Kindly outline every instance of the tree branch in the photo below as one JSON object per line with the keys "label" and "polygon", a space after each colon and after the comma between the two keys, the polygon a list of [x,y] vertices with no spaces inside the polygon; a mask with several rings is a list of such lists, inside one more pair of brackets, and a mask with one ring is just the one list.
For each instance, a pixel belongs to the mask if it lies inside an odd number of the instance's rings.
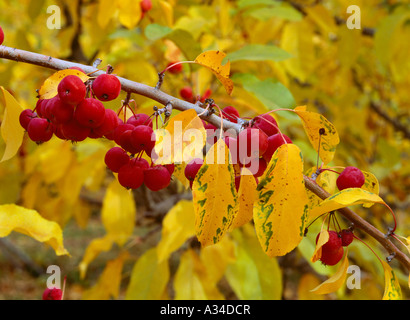
{"label": "tree branch", "polygon": [[[169,95],[153,87],[132,81],[124,78],[118,77],[121,83],[123,91],[134,93],[145,96],[160,103],[165,106],[172,104],[172,107],[178,110],[183,111],[190,109],[194,109],[198,114],[202,114],[201,118],[220,128],[221,118],[214,114],[208,115],[203,113],[204,109],[197,105],[179,99]],[[54,58],[39,54],[3,46],[0,46],[0,58],[36,65],[56,70],[61,70],[76,66],[88,73],[93,73],[94,77],[105,72],[99,71],[93,67]],[[355,227],[359,228],[375,239],[388,251],[389,255],[394,254],[406,269],[410,271],[410,258],[401,251],[379,230],[348,208],[337,210],[355,225]],[[304,179],[306,188],[313,192],[322,199],[325,199],[331,195],[324,190],[311,179],[305,176]],[[225,129],[235,129],[238,133],[241,129],[241,125],[223,119],[223,124]]]}

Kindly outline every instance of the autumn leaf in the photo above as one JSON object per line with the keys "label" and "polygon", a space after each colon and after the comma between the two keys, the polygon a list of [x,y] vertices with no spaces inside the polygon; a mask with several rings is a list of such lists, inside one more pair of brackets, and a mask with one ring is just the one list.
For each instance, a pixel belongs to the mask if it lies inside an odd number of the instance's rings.
{"label": "autumn leaf", "polygon": [[125,262],[129,257],[129,253],[126,251],[120,253],[118,257],[112,260],[108,261],[97,283],[91,288],[87,290],[83,293],[82,300],[108,300],[112,298],[116,299],[119,295],[120,288],[122,277],[122,272],[123,266]]}
{"label": "autumn leaf", "polygon": [[306,107],[304,106],[302,107],[296,107],[294,110],[297,115],[301,118],[303,126],[308,137],[314,149],[318,150],[320,159],[326,164],[332,161],[336,150],[336,148],[340,141],[339,136],[336,129],[333,124],[328,121],[324,116],[318,113],[306,111]]}
{"label": "autumn leaf", "polygon": [[230,95],[232,93],[234,85],[231,79],[229,78],[230,74],[230,64],[229,60],[225,65],[222,65],[222,62],[226,55],[224,52],[220,51],[211,50],[200,54],[195,60],[196,63],[208,68],[212,71],[225,88],[226,92]]}
{"label": "autumn leaf", "polygon": [[1,88],[4,98],[5,111],[4,116],[1,122],[1,135],[6,144],[5,151],[2,158],[0,162],[3,162],[8,160],[15,156],[19,149],[22,143],[24,135],[24,130],[21,126],[19,122],[19,117],[23,109],[10,93],[1,86]]}
{"label": "autumn leaf", "polygon": [[323,245],[324,245],[328,242],[329,238],[329,232],[326,230],[321,230],[321,232],[319,234],[318,240],[316,244],[314,252],[311,258],[311,262],[315,262],[321,258],[322,250]]}
{"label": "autumn leaf", "polygon": [[208,298],[205,289],[201,280],[201,275],[206,273],[206,269],[204,265],[200,261],[198,256],[191,248],[182,254],[180,263],[175,275],[174,285],[175,291],[175,300],[207,300]]}
{"label": "autumn leaf", "polygon": [[383,296],[382,300],[401,300],[402,298],[402,294],[398,278],[397,277],[393,270],[388,264],[388,263],[382,260],[381,261],[382,265],[383,265],[385,281],[385,287]]}
{"label": "autumn leaf", "polygon": [[57,89],[59,84],[66,76],[71,75],[75,75],[79,77],[83,82],[87,81],[89,78],[87,75],[82,72],[78,70],[70,69],[64,69],[66,70],[61,70],[55,73],[45,80],[39,91],[39,98],[42,99],[50,99],[57,95],[58,93]]}
{"label": "autumn leaf", "polygon": [[317,294],[326,294],[337,291],[343,284],[345,280],[347,275],[347,271],[349,264],[349,263],[347,255],[348,251],[347,248],[346,248],[343,260],[335,274],[324,282],[322,283],[318,286],[311,290],[311,292],[313,292]]}
{"label": "autumn leaf", "polygon": [[84,279],[89,265],[100,253],[109,251],[112,247],[114,243],[114,239],[110,236],[107,235],[101,238],[96,238],[92,240],[86,249],[82,260],[79,265],[80,277],[82,279]]}
{"label": "autumn leaf", "polygon": [[229,160],[230,154],[223,139],[219,139],[211,148],[208,152],[203,165],[198,172],[194,181],[192,189],[193,195],[193,201],[196,219],[195,226],[196,234],[198,239],[204,247],[219,242],[225,233],[229,228],[237,212],[237,200],[235,186],[235,180],[234,169]]}
{"label": "autumn leaf", "polygon": [[101,215],[103,223],[108,235],[111,235],[120,246],[124,244],[132,234],[134,229],[136,213],[135,201],[131,192],[120,185],[117,179],[113,179],[112,183],[107,188],[103,203]]}
{"label": "autumn leaf", "polygon": [[29,236],[40,242],[50,245],[58,256],[65,255],[69,255],[68,251],[64,248],[62,231],[59,225],[55,222],[47,220],[40,216],[40,214],[36,211],[12,204],[0,205],[0,238],[8,236],[13,231],[21,233]]}
{"label": "autumn leaf", "polygon": [[[141,18],[142,10],[141,11],[141,6],[138,4],[143,0],[120,0],[122,1],[117,1],[118,9],[118,16],[120,23],[124,25],[127,29],[132,29],[137,26]],[[106,14],[111,14],[110,12],[106,12]]]}
{"label": "autumn leaf", "polygon": [[161,239],[157,247],[158,257],[158,261],[161,262],[169,258],[172,252],[176,250],[189,238],[195,235],[195,215],[192,201],[185,200],[181,200],[167,213],[162,223],[163,227],[162,228]]}
{"label": "autumn leaf", "polygon": [[201,119],[198,116],[195,110],[190,109],[180,113],[173,117],[168,121],[163,129],[159,129],[155,131],[156,137],[157,138],[154,150],[158,157],[153,160],[157,164],[163,164],[174,163],[178,164],[190,161],[188,160],[202,156],[202,149],[206,140],[206,132]]}
{"label": "autumn leaf", "polygon": [[304,227],[308,212],[308,198],[305,189],[303,175],[303,163],[299,149],[296,145],[290,144],[286,144],[279,147],[273,156],[257,188],[258,194],[258,199],[255,203],[253,213],[255,228],[262,248],[269,257],[284,255],[294,249],[302,239],[304,232]]}
{"label": "autumn leaf", "polygon": [[309,220],[312,221],[319,216],[325,213],[332,211],[337,210],[341,208],[353,205],[361,204],[378,203],[383,204],[387,206],[382,198],[377,195],[365,190],[358,188],[349,188],[341,191],[331,196],[324,200],[317,206],[313,207],[309,214]]}
{"label": "autumn leaf", "polygon": [[145,252],[138,260],[133,267],[131,274],[131,278],[126,292],[125,299],[128,300],[157,300],[161,299],[163,295],[170,276],[170,272],[167,259],[159,263],[158,258],[157,248],[154,247]]}
{"label": "autumn leaf", "polygon": [[[255,178],[248,169],[244,168],[240,180],[239,188],[237,193],[238,195],[238,211],[233,221],[231,226],[231,230],[239,227],[251,221],[253,217],[253,207],[254,203],[257,199],[257,195],[256,190],[257,184]],[[243,172],[248,171],[248,174]]]}
{"label": "autumn leaf", "polygon": [[[365,182],[363,186],[361,188],[377,195],[379,194],[379,184],[378,180],[374,174],[362,170],[362,172],[365,177]],[[374,204],[372,203],[366,203],[362,205],[364,206],[362,207],[368,208],[372,206]]]}

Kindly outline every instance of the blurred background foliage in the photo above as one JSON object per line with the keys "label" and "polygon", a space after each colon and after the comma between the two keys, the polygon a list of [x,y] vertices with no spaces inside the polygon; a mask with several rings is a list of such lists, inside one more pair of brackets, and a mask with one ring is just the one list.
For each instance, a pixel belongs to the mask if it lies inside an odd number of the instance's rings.
{"label": "blurred background foliage", "polygon": [[[230,0],[152,0],[153,8],[142,16],[138,1],[126,0],[11,0],[0,2],[0,23],[6,35],[4,45],[90,65],[97,58],[103,59],[101,66],[112,65],[119,76],[155,87],[159,73],[171,62],[195,59],[198,54],[207,50],[223,50],[231,61],[231,76],[236,86],[230,97],[214,76],[206,69],[184,65],[183,73],[166,75],[162,90],[178,98],[181,87],[190,86],[198,96],[211,89],[212,97],[219,106],[234,105],[244,118],[275,109],[307,105],[309,110],[321,113],[336,126],[341,140],[332,166],[352,165],[373,173],[380,182],[380,194],[396,213],[398,224],[397,233],[409,237],[410,145],[410,5],[408,1],[382,0],[358,0],[353,3],[361,8],[361,29],[347,29],[346,22],[350,15],[346,12],[351,0],[304,1]],[[105,152],[111,147],[109,142],[88,140],[77,145],[54,140],[39,146],[26,139],[17,157],[0,164],[0,204],[15,203],[38,210],[47,219],[56,221],[64,228],[65,244],[72,257],[56,257],[52,251],[24,236],[15,233],[7,239],[26,253],[33,262],[45,268],[50,264],[57,264],[68,277],[66,299],[105,298],[316,299],[381,299],[384,286],[382,266],[368,248],[355,241],[349,254],[350,263],[360,265],[362,272],[362,290],[342,290],[322,297],[308,292],[335,270],[310,261],[315,236],[320,224],[313,225],[297,250],[283,257],[267,261],[255,243],[254,235],[245,227],[232,233],[223,245],[210,251],[200,250],[192,236],[169,256],[169,268],[158,262],[150,250],[159,244],[163,218],[174,205],[191,196],[176,180],[165,192],[154,194],[144,189],[134,194],[137,213],[131,239],[125,246],[119,243],[97,252],[89,261],[87,275],[80,278],[79,265],[84,262],[85,250],[93,239],[101,239],[111,232],[106,218],[101,217],[101,209],[113,177],[106,170],[103,160]],[[45,286],[45,275],[33,276],[6,251],[0,251],[0,299],[39,299]],[[36,90],[53,71],[26,64],[0,60],[0,84],[12,93],[24,108],[35,108]],[[285,110],[276,113],[281,128],[302,150],[307,170],[316,164],[316,151],[311,148],[298,118]],[[354,208],[357,212],[383,231],[391,224],[391,217],[383,206],[376,205],[368,209]],[[46,12],[51,4],[61,8],[61,29],[49,29],[46,24],[54,12]],[[133,94],[139,112],[152,113],[153,101]],[[406,272],[393,260],[405,297],[409,297]],[[382,258],[387,254],[376,242],[357,232]],[[121,106],[121,97],[105,105],[116,110]],[[214,271],[207,261],[218,256],[222,257]],[[115,277],[118,288],[109,288],[106,280]],[[157,284],[162,292],[151,292],[153,283]],[[5,143],[0,139],[0,154]],[[140,283],[145,276],[150,282]],[[350,225],[340,217],[341,224]],[[141,286],[147,287],[141,294]]]}

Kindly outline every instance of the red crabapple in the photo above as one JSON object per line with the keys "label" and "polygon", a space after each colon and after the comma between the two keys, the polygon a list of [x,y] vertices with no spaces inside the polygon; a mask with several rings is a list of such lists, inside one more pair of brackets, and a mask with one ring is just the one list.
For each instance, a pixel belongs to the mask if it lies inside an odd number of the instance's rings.
{"label": "red crabapple", "polygon": [[42,298],[42,300],[62,300],[62,290],[58,288],[50,288],[52,289],[47,288],[43,293]]}
{"label": "red crabapple", "polygon": [[67,104],[77,105],[83,100],[85,99],[86,93],[86,87],[84,83],[78,76],[74,75],[65,76],[58,86],[58,96],[60,97],[61,101]]}
{"label": "red crabapple", "polygon": [[107,152],[104,159],[105,163],[109,169],[113,172],[118,173],[121,167],[129,163],[130,159],[130,158],[126,151],[119,147],[114,147],[107,151]]}
{"label": "red crabapple", "polygon": [[278,133],[268,137],[268,147],[264,155],[263,156],[267,163],[269,163],[273,155],[278,148],[282,145],[286,143],[292,143],[292,141],[289,137],[284,134],[283,134]]}
{"label": "red crabapple", "polygon": [[121,167],[118,173],[118,180],[120,184],[124,187],[128,189],[137,189],[143,184],[144,180],[144,169],[137,164],[136,165],[135,159],[131,159],[128,163]]}
{"label": "red crabapple", "polygon": [[37,113],[30,109],[25,109],[20,113],[19,120],[21,126],[26,130],[27,130],[29,124],[32,119],[37,118]]}
{"label": "red crabapple", "polygon": [[340,191],[349,188],[361,188],[365,182],[365,177],[361,170],[357,168],[352,166],[347,166],[338,177],[336,181],[337,186]]}
{"label": "red crabapple", "polygon": [[258,116],[253,119],[252,123],[252,127],[257,128],[263,131],[268,137],[278,133],[278,125],[276,121],[271,115],[266,113]]}
{"label": "red crabapple", "polygon": [[94,80],[92,84],[92,88],[93,92],[97,98],[102,101],[112,101],[118,97],[121,91],[121,84],[119,80],[115,75],[109,74],[101,74]]}
{"label": "red crabapple", "polygon": [[74,117],[77,122],[82,125],[86,127],[92,128],[96,128],[100,126],[103,122],[105,117],[105,108],[103,104],[99,100],[92,98],[86,98],[77,106],[74,113]]}
{"label": "red crabapple", "polygon": [[203,159],[199,158],[196,158],[192,160],[186,165],[184,173],[186,178],[190,181],[192,181],[194,180],[196,175],[203,164],[204,163]]}
{"label": "red crabapple", "polygon": [[167,187],[170,183],[171,179],[171,175],[166,167],[161,165],[157,165],[149,168],[144,171],[144,183],[146,187],[152,191],[158,191],[163,189]]}

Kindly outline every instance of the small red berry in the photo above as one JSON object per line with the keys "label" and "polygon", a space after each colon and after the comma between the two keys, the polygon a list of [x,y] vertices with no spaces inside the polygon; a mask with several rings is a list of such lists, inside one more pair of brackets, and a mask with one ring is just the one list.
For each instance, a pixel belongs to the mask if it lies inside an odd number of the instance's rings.
{"label": "small red berry", "polygon": [[39,117],[43,117],[42,110],[43,112],[43,105],[48,101],[44,99],[38,99],[36,103],[35,110],[35,111],[38,115]]}
{"label": "small red berry", "polygon": [[190,181],[193,181],[199,170],[203,164],[204,163],[203,159],[199,158],[196,158],[192,160],[186,165],[184,173],[186,178]]}
{"label": "small red berry", "polygon": [[59,83],[58,88],[58,95],[63,103],[69,104],[76,105],[85,99],[86,93],[86,87],[82,80],[78,76],[74,75],[68,75]]}
{"label": "small red berry", "polygon": [[135,148],[140,150],[140,151],[144,150],[148,155],[150,155],[152,150],[155,145],[155,136],[154,132],[152,128],[148,126],[141,125],[136,127],[135,127],[132,133],[132,143]]}
{"label": "small red berry", "polygon": [[1,46],[4,40],[4,32],[2,28],[0,26],[0,44]]}
{"label": "small red berry", "polygon": [[[178,62],[170,62],[167,66],[166,68],[169,68],[168,70],[168,72],[172,73],[173,74],[177,74],[181,72],[182,72],[183,68],[182,64],[178,64],[175,65],[174,64]],[[174,66],[172,66],[173,64]],[[168,67],[172,67],[170,68]]]}
{"label": "small red berry", "polygon": [[59,97],[60,96],[57,96],[53,98],[47,103],[47,106],[46,113],[49,120],[55,124],[61,124],[69,122],[73,117],[74,111],[74,106],[69,104],[63,103]]}
{"label": "small red berry", "polygon": [[268,137],[268,147],[264,155],[263,156],[268,163],[269,163],[273,155],[278,148],[282,145],[286,143],[292,143],[292,140],[287,136],[286,135],[278,133]]}
{"label": "small red berry", "polygon": [[193,91],[191,87],[187,86],[182,88],[179,93],[182,98],[187,101],[192,102],[193,102],[194,98],[193,93]]}
{"label": "small red berry", "polygon": [[357,168],[352,166],[347,166],[342,172],[339,176],[336,181],[337,186],[340,191],[349,188],[361,188],[365,182],[365,177],[361,170]]}
{"label": "small red berry", "polygon": [[175,166],[172,162],[171,164],[165,164],[164,166],[168,171],[170,174],[171,176],[174,172],[175,170]]}
{"label": "small red berry", "polygon": [[102,101],[111,101],[117,98],[121,91],[121,84],[119,80],[115,75],[109,74],[101,74],[93,81],[92,88],[93,92],[98,99]]}
{"label": "small red berry", "polygon": [[61,132],[64,137],[68,140],[70,140],[74,142],[79,142],[84,140],[89,136],[91,128],[85,127],[81,125],[74,119],[73,119],[67,123],[62,124],[61,127]]}
{"label": "small red berry", "polygon": [[40,143],[49,141],[52,137],[54,132],[54,128],[52,124],[46,119],[40,118],[33,118],[29,123],[27,130],[29,136],[31,140],[39,144]]}
{"label": "small red berry", "polygon": [[142,113],[140,113],[132,116],[128,119],[126,123],[129,124],[130,124],[136,127],[140,125],[145,125],[151,127],[153,126],[151,118],[146,114]]}
{"label": "small red berry", "polygon": [[37,113],[30,109],[25,109],[20,113],[19,120],[21,126],[22,126],[26,131],[31,120],[37,117]]}
{"label": "small red berry", "polygon": [[237,120],[240,116],[238,110],[232,106],[228,106],[222,109],[222,113],[223,117],[234,123],[237,123]]}
{"label": "small red berry", "polygon": [[278,133],[278,125],[275,119],[269,114],[263,114],[254,118],[252,122],[252,127],[257,128],[263,131],[268,137]]}
{"label": "small red berry", "polygon": [[344,251],[343,247],[339,247],[336,251],[332,251],[325,249],[322,248],[322,254],[320,260],[324,265],[328,265],[331,266],[335,265],[342,259],[344,252]]}
{"label": "small red berry", "polygon": [[107,151],[107,152],[104,159],[105,163],[109,169],[113,172],[118,173],[121,167],[129,163],[130,159],[130,158],[126,151],[119,147],[114,147]]}
{"label": "small red berry", "polygon": [[142,158],[137,158],[133,159],[135,165],[139,166],[144,170],[148,169],[150,167],[149,163],[146,159]]}
{"label": "small red berry", "polygon": [[144,12],[146,12],[152,9],[152,4],[151,0],[143,0],[140,2],[141,10]]}
{"label": "small red berry", "polygon": [[341,237],[342,242],[342,246],[346,247],[347,246],[351,244],[354,238],[352,230],[348,229],[344,229],[340,231],[339,234]]}
{"label": "small red berry", "polygon": [[238,140],[239,161],[243,164],[247,163],[249,158],[258,158],[263,155],[266,151],[268,147],[268,138],[266,134],[262,131],[258,129],[254,128],[246,128],[239,133]]}
{"label": "small red berry", "polygon": [[42,298],[42,300],[62,300],[62,290],[58,288],[50,288],[52,289],[47,288],[43,293]]}
{"label": "small red berry", "polygon": [[254,177],[258,177],[262,176],[265,171],[267,167],[267,163],[265,159],[263,158],[254,158],[256,159],[251,159],[251,161],[247,164],[244,166],[251,172]]}
{"label": "small red berry", "polygon": [[144,169],[135,163],[135,159],[131,159],[128,163],[121,167],[118,173],[118,180],[120,184],[124,187],[128,189],[137,189],[143,184],[144,180]]}
{"label": "small red berry", "polygon": [[157,165],[149,168],[144,171],[144,183],[149,190],[154,191],[158,191],[163,189],[167,187],[170,183],[171,179],[171,175],[166,167],[161,165]]}
{"label": "small red berry", "polygon": [[[340,261],[343,256],[344,251],[342,245],[342,239],[340,235],[335,231],[328,231],[329,235],[329,239],[322,247],[322,254],[320,260],[321,260],[323,264],[328,265],[332,265],[331,266],[336,264]],[[318,240],[320,233],[319,233],[316,238],[316,244]]]}
{"label": "small red berry", "polygon": [[100,138],[104,136],[111,141],[113,137],[113,134],[115,130],[119,124],[118,117],[115,111],[111,110],[113,109],[105,109],[105,115],[103,123],[98,127],[91,130],[90,137],[93,138]]}
{"label": "small red berry", "polygon": [[99,100],[92,98],[86,98],[77,106],[74,113],[74,117],[77,122],[82,125],[86,127],[92,128],[96,128],[100,126],[103,122],[105,117],[105,108],[103,104]]}
{"label": "small red berry", "polygon": [[121,145],[121,141],[120,141],[124,132],[134,130],[135,127],[133,125],[124,123],[120,123],[114,131],[113,137],[114,135],[114,141],[119,145]]}

